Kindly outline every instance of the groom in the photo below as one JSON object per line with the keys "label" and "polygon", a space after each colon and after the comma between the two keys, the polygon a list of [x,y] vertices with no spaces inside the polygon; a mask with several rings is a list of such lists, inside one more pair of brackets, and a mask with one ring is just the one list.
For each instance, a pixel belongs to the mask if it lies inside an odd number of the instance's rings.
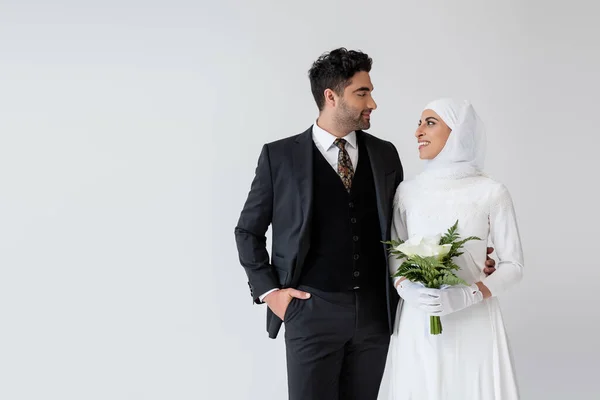
{"label": "groom", "polygon": [[[240,261],[248,276],[250,291],[255,303],[267,303],[267,332],[275,339],[283,321],[285,328],[289,400],[341,399],[376,400],[383,372],[398,299],[388,271],[386,251],[382,241],[389,241],[394,193],[403,178],[403,169],[396,149],[392,143],[377,138],[363,131],[369,128],[371,113],[377,106],[372,96],[373,86],[370,79],[372,60],[365,53],[339,48],[323,55],[312,65],[309,74],[312,92],[319,110],[319,116],[315,124],[301,134],[264,145],[258,161],[255,177],[235,231]],[[272,256],[267,252],[265,233],[272,224]],[[486,264],[494,266],[493,259]]]}

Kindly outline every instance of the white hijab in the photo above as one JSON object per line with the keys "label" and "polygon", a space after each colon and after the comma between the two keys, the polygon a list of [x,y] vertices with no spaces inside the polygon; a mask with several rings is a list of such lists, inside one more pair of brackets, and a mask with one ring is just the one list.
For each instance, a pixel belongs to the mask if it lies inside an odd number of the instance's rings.
{"label": "white hijab", "polygon": [[437,113],[452,131],[442,151],[432,160],[426,160],[426,166],[423,175],[429,175],[437,177],[458,178],[483,174],[486,144],[485,127],[469,101],[444,98],[429,103],[424,109],[430,109]]}

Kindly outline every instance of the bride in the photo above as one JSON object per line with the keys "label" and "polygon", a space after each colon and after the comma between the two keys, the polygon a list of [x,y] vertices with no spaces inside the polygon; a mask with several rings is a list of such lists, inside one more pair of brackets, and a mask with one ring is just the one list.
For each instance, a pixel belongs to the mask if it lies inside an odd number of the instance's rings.
{"label": "bride", "polygon": [[[497,296],[516,284],[522,278],[523,256],[517,223],[510,194],[504,185],[488,177],[482,172],[485,144],[483,125],[469,102],[442,98],[425,106],[415,135],[418,139],[420,158],[426,160],[426,170],[413,180],[400,183],[395,196],[392,238],[405,240],[414,235],[433,235],[443,233],[458,220],[458,232],[461,237],[476,236],[484,240],[466,242],[463,254],[454,260],[461,269],[455,273],[471,286],[453,286],[442,289],[430,289],[401,277],[394,282],[401,299],[388,356],[387,375],[390,380],[390,400],[516,400],[519,395],[508,341]],[[488,237],[492,242],[499,260],[496,272],[487,277],[483,271]],[[430,335],[429,315],[441,316],[443,334]],[[390,256],[390,272],[394,274],[402,261]]]}

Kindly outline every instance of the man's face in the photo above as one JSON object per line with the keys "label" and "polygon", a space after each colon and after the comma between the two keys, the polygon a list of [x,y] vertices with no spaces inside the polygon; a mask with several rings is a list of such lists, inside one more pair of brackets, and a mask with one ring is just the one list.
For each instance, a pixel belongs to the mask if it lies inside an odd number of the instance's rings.
{"label": "man's face", "polygon": [[338,101],[335,108],[335,119],[339,126],[349,131],[370,129],[370,114],[377,106],[372,96],[373,86],[368,72],[361,71],[357,73],[352,77],[349,85],[345,88],[342,96],[338,97]]}

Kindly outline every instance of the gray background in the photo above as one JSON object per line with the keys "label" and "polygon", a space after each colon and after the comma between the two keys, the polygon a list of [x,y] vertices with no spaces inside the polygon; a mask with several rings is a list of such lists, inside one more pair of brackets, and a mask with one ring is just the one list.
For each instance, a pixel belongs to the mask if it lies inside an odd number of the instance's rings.
{"label": "gray background", "polygon": [[524,399],[593,399],[598,397],[598,250],[597,172],[599,77],[597,6],[594,2],[502,1],[322,1],[283,2],[274,0],[232,1],[0,1],[0,396],[1,400],[194,399],[280,400],[286,397],[284,339],[269,340],[265,331],[264,306],[252,306],[244,272],[238,262],[233,233],[263,143],[302,132],[317,116],[306,72],[321,52],[340,46],[364,50],[375,59],[372,75],[378,109],[373,113],[371,133],[396,143],[409,179],[421,170],[413,134],[423,104],[440,96],[469,97],[487,125],[489,146],[487,171],[510,188],[518,215],[526,258],[524,282],[501,298]]}

